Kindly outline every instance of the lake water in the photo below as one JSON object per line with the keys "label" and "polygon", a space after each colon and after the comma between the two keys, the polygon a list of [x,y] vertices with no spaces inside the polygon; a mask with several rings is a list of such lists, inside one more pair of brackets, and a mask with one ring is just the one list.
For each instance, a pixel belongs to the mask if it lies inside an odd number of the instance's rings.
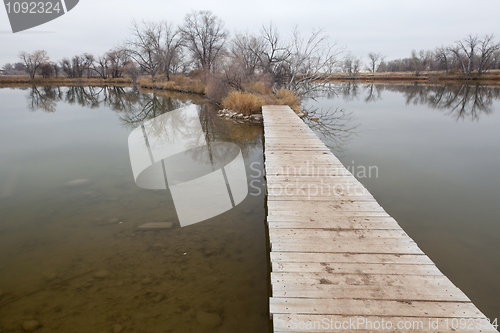
{"label": "lake water", "polygon": [[350,84],[332,84],[331,91],[308,103],[308,108],[320,115],[321,121],[308,123],[349,170],[362,182],[389,214],[393,216],[418,245],[436,264],[439,269],[472,300],[485,315],[491,319],[500,317],[500,178],[500,88],[490,88],[476,83],[431,85],[400,84],[396,85]]}
{"label": "lake water", "polygon": [[[258,125],[240,125],[217,117],[214,107],[198,97],[178,94],[142,92],[130,88],[66,87],[40,87],[21,89],[0,89],[0,308],[0,331],[5,332],[22,332],[21,325],[28,320],[37,320],[42,325],[38,332],[112,332],[120,328],[125,332],[206,332],[215,327],[217,332],[267,332],[269,327],[268,304],[268,251],[265,228],[265,205],[262,165],[262,127]],[[134,181],[128,147],[128,137],[134,128],[155,117],[186,105],[194,105],[207,142],[232,142],[240,147],[252,185],[245,200],[235,208],[208,220],[181,228],[170,193],[166,191],[140,189]],[[171,229],[156,231],[138,231],[137,227],[149,222],[174,222]],[[186,168],[197,160],[183,160]]]}
{"label": "lake water", "polygon": [[[22,323],[36,319],[41,325],[39,332],[200,332],[269,332],[268,303],[269,289],[268,242],[266,235],[262,140],[262,126],[238,124],[217,117],[214,106],[197,96],[136,90],[132,88],[66,87],[0,88],[0,332],[22,332]],[[308,110],[320,116],[320,121],[308,123],[322,139],[450,279],[490,318],[500,317],[500,214],[498,210],[500,194],[500,134],[500,89],[474,85],[370,85],[336,84],[318,98],[306,102]],[[239,145],[244,159],[249,185],[249,196],[235,208],[205,221],[181,228],[170,191],[140,189],[134,181],[127,141],[131,132],[153,118],[187,105],[195,107],[207,143],[230,142]],[[149,222],[172,222],[171,229],[139,232],[138,227]],[[186,169],[198,159],[193,157],[182,162]]]}

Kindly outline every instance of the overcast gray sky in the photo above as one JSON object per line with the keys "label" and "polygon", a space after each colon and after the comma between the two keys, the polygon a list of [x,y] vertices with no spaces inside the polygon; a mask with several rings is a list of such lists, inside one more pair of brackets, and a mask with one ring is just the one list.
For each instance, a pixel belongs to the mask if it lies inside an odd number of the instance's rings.
{"label": "overcast gray sky", "polygon": [[131,20],[166,20],[181,24],[185,15],[192,10],[210,10],[223,20],[231,33],[238,31],[257,32],[262,25],[271,22],[277,26],[283,36],[289,35],[294,26],[298,25],[300,30],[306,32],[314,28],[323,28],[334,41],[366,60],[366,53],[373,51],[386,55],[388,60],[409,56],[412,49],[432,49],[442,44],[447,45],[471,33],[481,35],[495,33],[496,40],[500,40],[500,0],[421,0],[417,1],[397,0],[310,0],[306,1],[292,0],[253,0],[242,2],[223,0],[216,1],[200,0],[181,0],[177,1],[161,0],[80,0],[79,4],[64,16],[38,27],[16,34],[11,33],[6,10],[0,8],[0,64],[19,61],[17,56],[20,51],[31,52],[38,49],[45,49],[53,61],[85,52],[100,55],[128,37]]}

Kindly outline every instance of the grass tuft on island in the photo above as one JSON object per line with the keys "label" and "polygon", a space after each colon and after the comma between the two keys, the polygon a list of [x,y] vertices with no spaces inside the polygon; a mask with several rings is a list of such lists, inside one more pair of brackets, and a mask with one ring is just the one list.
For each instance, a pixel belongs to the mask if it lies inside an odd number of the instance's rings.
{"label": "grass tuft on island", "polygon": [[261,95],[256,93],[236,91],[232,91],[222,102],[222,106],[227,109],[246,115],[260,113],[263,105],[289,105],[297,114],[300,110],[300,101],[290,90],[280,89],[274,96],[270,95]]}

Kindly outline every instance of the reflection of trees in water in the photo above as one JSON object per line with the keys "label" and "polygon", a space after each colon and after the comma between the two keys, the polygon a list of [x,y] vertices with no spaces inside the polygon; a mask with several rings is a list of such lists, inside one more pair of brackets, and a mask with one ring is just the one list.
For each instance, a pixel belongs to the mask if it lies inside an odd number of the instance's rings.
{"label": "reflection of trees in water", "polygon": [[369,103],[370,102],[375,102],[382,99],[381,96],[382,89],[380,88],[383,86],[372,84],[365,84],[367,85],[363,85],[363,88],[366,93],[366,97],[364,98],[365,102]]}
{"label": "reflection of trees in water", "polygon": [[135,91],[123,94],[116,98],[120,98],[120,104],[115,103],[116,111],[120,114],[120,118],[125,126],[133,129],[143,123],[143,122],[156,117],[167,112],[177,109],[186,105],[179,100],[166,96],[159,96],[155,93],[149,93],[145,94],[135,90]]}
{"label": "reflection of trees in water", "polygon": [[[262,126],[238,124],[224,120],[217,116],[217,107],[196,96],[149,90],[142,91],[136,88],[118,87],[71,86],[62,88],[57,86],[50,86],[40,87],[32,86],[28,95],[29,105],[30,110],[43,110],[47,112],[56,112],[56,102],[62,101],[72,104],[78,104],[85,107],[94,108],[105,106],[110,108],[117,113],[123,126],[132,129],[140,126],[145,122],[167,112],[172,111],[192,103],[198,104],[198,115],[204,133],[198,133],[196,138],[192,138],[194,146],[204,139],[207,143],[218,142],[233,142],[241,147],[243,156],[247,156],[255,149],[261,149]],[[179,117],[165,117],[168,123],[155,122],[154,128],[148,128],[158,139],[170,141],[187,137],[194,133],[189,133],[189,124],[186,124],[186,119],[179,119]],[[220,160],[225,155],[230,155],[231,151],[223,152],[228,146],[220,145],[214,145],[212,154]]]}
{"label": "reflection of trees in water", "polygon": [[41,87],[37,87],[33,85],[30,89],[30,91],[27,97],[28,101],[28,108],[33,111],[39,110],[40,109],[46,112],[55,112],[57,103],[59,101],[62,99],[62,93],[59,87],[46,87],[48,86]]}
{"label": "reflection of trees in water", "polygon": [[500,98],[500,89],[487,87],[478,83],[472,84],[466,82],[458,86],[448,87],[444,86],[436,88],[436,91],[429,95],[427,104],[432,107],[437,109],[444,110],[446,114],[451,116],[458,120],[463,119],[479,120],[480,114],[489,114],[493,112],[492,105],[494,100]]}
{"label": "reflection of trees in water", "polygon": [[500,98],[500,88],[492,87],[488,87],[478,82],[467,82],[438,85],[421,85],[417,84],[397,86],[387,86],[388,90],[399,92],[405,95],[407,105],[411,104],[418,105],[426,105],[434,109],[442,110],[448,115],[458,120],[463,119],[478,120],[482,114],[489,114],[493,112],[492,106],[494,100]]}
{"label": "reflection of trees in water", "polygon": [[320,97],[331,99],[338,98],[342,98],[347,102],[360,99],[361,98],[366,102],[373,102],[381,100],[381,94],[384,89],[384,85],[372,84],[363,84],[349,81],[344,83],[333,83],[329,85],[327,90],[323,90],[320,94],[308,97],[314,100]]}
{"label": "reflection of trees in water", "polygon": [[216,108],[213,104],[199,104],[199,118],[208,146],[210,160],[222,161],[229,162],[234,157],[234,151],[230,146],[224,145],[211,145],[211,143],[218,142],[231,142],[236,144],[241,148],[243,157],[246,157],[256,150],[262,150],[262,126],[253,124],[237,124],[231,121],[224,120],[217,116]]}
{"label": "reflection of trees in water", "polygon": [[456,119],[463,119],[478,120],[482,114],[489,114],[493,111],[492,106],[494,99],[500,99],[500,88],[486,86],[478,82],[470,82],[466,81],[461,83],[445,83],[441,85],[411,84],[400,84],[396,85],[384,84],[358,84],[352,82],[337,84],[336,95],[341,97],[346,101],[362,99],[366,102],[378,101],[382,99],[382,91],[386,90],[401,93],[405,96],[407,105],[426,105],[434,109],[442,110],[448,115]]}
{"label": "reflection of trees in water", "polygon": [[320,136],[329,148],[339,153],[344,152],[347,145],[354,134],[356,134],[356,130],[359,125],[354,123],[354,116],[352,112],[348,112],[343,109],[334,109],[330,108],[328,109],[311,109],[307,111],[309,119],[313,117],[318,117],[319,121],[306,120],[306,122],[312,130]]}
{"label": "reflection of trees in water", "polygon": [[65,101],[70,104],[74,104],[76,103],[82,106],[92,108],[96,108],[100,106],[100,92],[98,87],[94,87],[90,86],[86,87],[78,86],[71,86],[66,88],[67,89],[65,95]]}

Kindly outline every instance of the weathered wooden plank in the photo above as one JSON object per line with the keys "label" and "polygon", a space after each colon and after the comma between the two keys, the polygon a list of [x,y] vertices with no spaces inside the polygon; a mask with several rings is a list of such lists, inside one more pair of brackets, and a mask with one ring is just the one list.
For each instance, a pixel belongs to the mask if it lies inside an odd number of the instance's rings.
{"label": "weathered wooden plank", "polygon": [[454,318],[450,317],[444,318],[435,318],[430,316],[414,317],[401,317],[371,316],[359,317],[335,315],[309,315],[287,314],[277,314],[273,316],[273,324],[274,332],[320,332],[339,333],[352,332],[375,333],[391,333],[412,332],[433,333],[440,332],[445,333],[456,332],[466,333],[473,332],[498,333],[489,323],[487,318]]}
{"label": "weathered wooden plank", "polygon": [[407,234],[402,229],[396,230],[375,230],[371,229],[367,230],[346,230],[324,229],[271,229],[269,233],[270,238],[277,240],[282,239],[291,239],[293,240],[298,239],[307,240],[311,238],[317,238],[335,241],[342,238],[354,239],[375,238],[409,238]]}
{"label": "weathered wooden plank", "polygon": [[320,229],[343,230],[401,230],[400,226],[394,222],[350,222],[345,220],[343,221],[321,222],[312,223],[310,222],[298,222],[268,221],[268,225],[269,229]]}
{"label": "weathered wooden plank", "polygon": [[[285,189],[282,191],[276,189],[272,192],[268,192],[268,201],[290,201],[294,202],[313,201],[323,201],[332,202],[336,200],[340,200],[351,199],[355,198],[357,202],[376,202],[374,198],[362,193],[358,194],[354,192],[329,193],[324,189],[320,189],[316,190],[313,188],[308,192],[302,189],[298,189],[294,192],[296,192],[304,195],[293,195],[294,191],[293,189]],[[288,194],[282,194],[286,192]]]}
{"label": "weathered wooden plank", "polygon": [[358,241],[351,241],[347,240],[324,243],[272,243],[271,245],[272,251],[289,252],[316,253],[368,253],[391,254],[419,254],[423,253],[416,245],[413,241],[401,239],[394,240],[388,239],[364,239],[362,242]]}
{"label": "weathered wooden plank", "polygon": [[385,254],[358,254],[336,253],[304,253],[282,252],[273,251],[270,255],[271,262],[277,261],[280,262],[307,263],[369,263],[407,264],[430,265],[434,265],[434,264],[429,257],[423,254],[419,255],[407,255]]}
{"label": "weathered wooden plank", "polygon": [[486,317],[471,303],[449,302],[435,302],[415,301],[409,302],[385,300],[331,299],[280,298],[271,297],[270,300],[270,309],[271,313],[275,313],[320,314],[344,315],[359,316],[389,316],[402,317],[406,316],[417,317],[427,317],[430,313],[434,318],[445,317],[468,318],[482,318]]}
{"label": "weathered wooden plank", "polygon": [[[376,218],[375,217],[387,218],[391,217],[384,211],[377,210],[375,211],[371,210],[349,211],[334,211],[324,212],[320,210],[308,210],[307,214],[304,214],[304,211],[298,210],[280,210],[274,209],[272,210],[268,210],[268,217],[280,217],[288,219],[293,217],[300,218],[306,215],[311,218],[316,220],[334,218],[344,218],[357,217],[361,218],[370,217]],[[276,203],[277,201],[273,201]]]}
{"label": "weathered wooden plank", "polygon": [[302,202],[299,204],[295,202],[279,201],[269,201],[268,206],[269,210],[278,211],[301,211],[306,216],[311,212],[317,212],[332,213],[344,210],[345,211],[384,211],[377,202],[369,201],[345,200],[340,199],[330,202],[326,201],[310,201]]}
{"label": "weathered wooden plank", "polygon": [[416,286],[421,285],[422,287],[431,286],[440,287],[445,290],[452,291],[456,288],[445,275],[434,276],[416,275],[392,275],[370,274],[336,274],[321,272],[303,272],[299,273],[289,272],[271,272],[271,280],[272,284],[280,284],[293,285],[300,284],[305,286],[320,285],[352,286],[361,285],[386,286],[398,286],[402,287],[410,285]]}
{"label": "weathered wooden plank", "polygon": [[363,211],[362,214],[347,216],[347,218],[345,214],[337,214],[333,213],[325,217],[316,217],[300,215],[299,216],[282,214],[276,215],[268,215],[267,218],[268,221],[277,222],[308,222],[312,223],[321,222],[342,222],[346,221],[353,222],[393,222],[398,223],[395,219],[388,215],[382,216],[377,216],[363,215],[364,213]]}
{"label": "weathered wooden plank", "polygon": [[340,182],[347,182],[347,181],[359,184],[359,182],[352,174],[348,173],[341,174],[343,173],[325,175],[317,174],[307,174],[305,169],[304,173],[290,174],[284,173],[286,172],[281,173],[279,172],[275,174],[272,173],[266,174],[266,178],[271,184],[278,182],[303,181],[309,183],[316,183],[323,184],[321,183]]}
{"label": "weathered wooden plank", "polygon": [[272,268],[273,272],[304,273],[316,273],[345,274],[367,274],[400,275],[442,275],[435,265],[394,264],[366,263],[331,263],[325,262],[319,263],[315,262],[311,263],[294,263],[274,261],[272,263]]}
{"label": "weathered wooden plank", "polygon": [[394,286],[388,285],[357,285],[341,286],[337,285],[319,284],[310,285],[285,283],[287,284],[274,283],[272,287],[272,297],[287,298],[349,299],[377,299],[381,300],[420,301],[443,301],[470,302],[469,298],[458,289],[453,286],[446,288],[439,284],[423,286],[419,285]]}

